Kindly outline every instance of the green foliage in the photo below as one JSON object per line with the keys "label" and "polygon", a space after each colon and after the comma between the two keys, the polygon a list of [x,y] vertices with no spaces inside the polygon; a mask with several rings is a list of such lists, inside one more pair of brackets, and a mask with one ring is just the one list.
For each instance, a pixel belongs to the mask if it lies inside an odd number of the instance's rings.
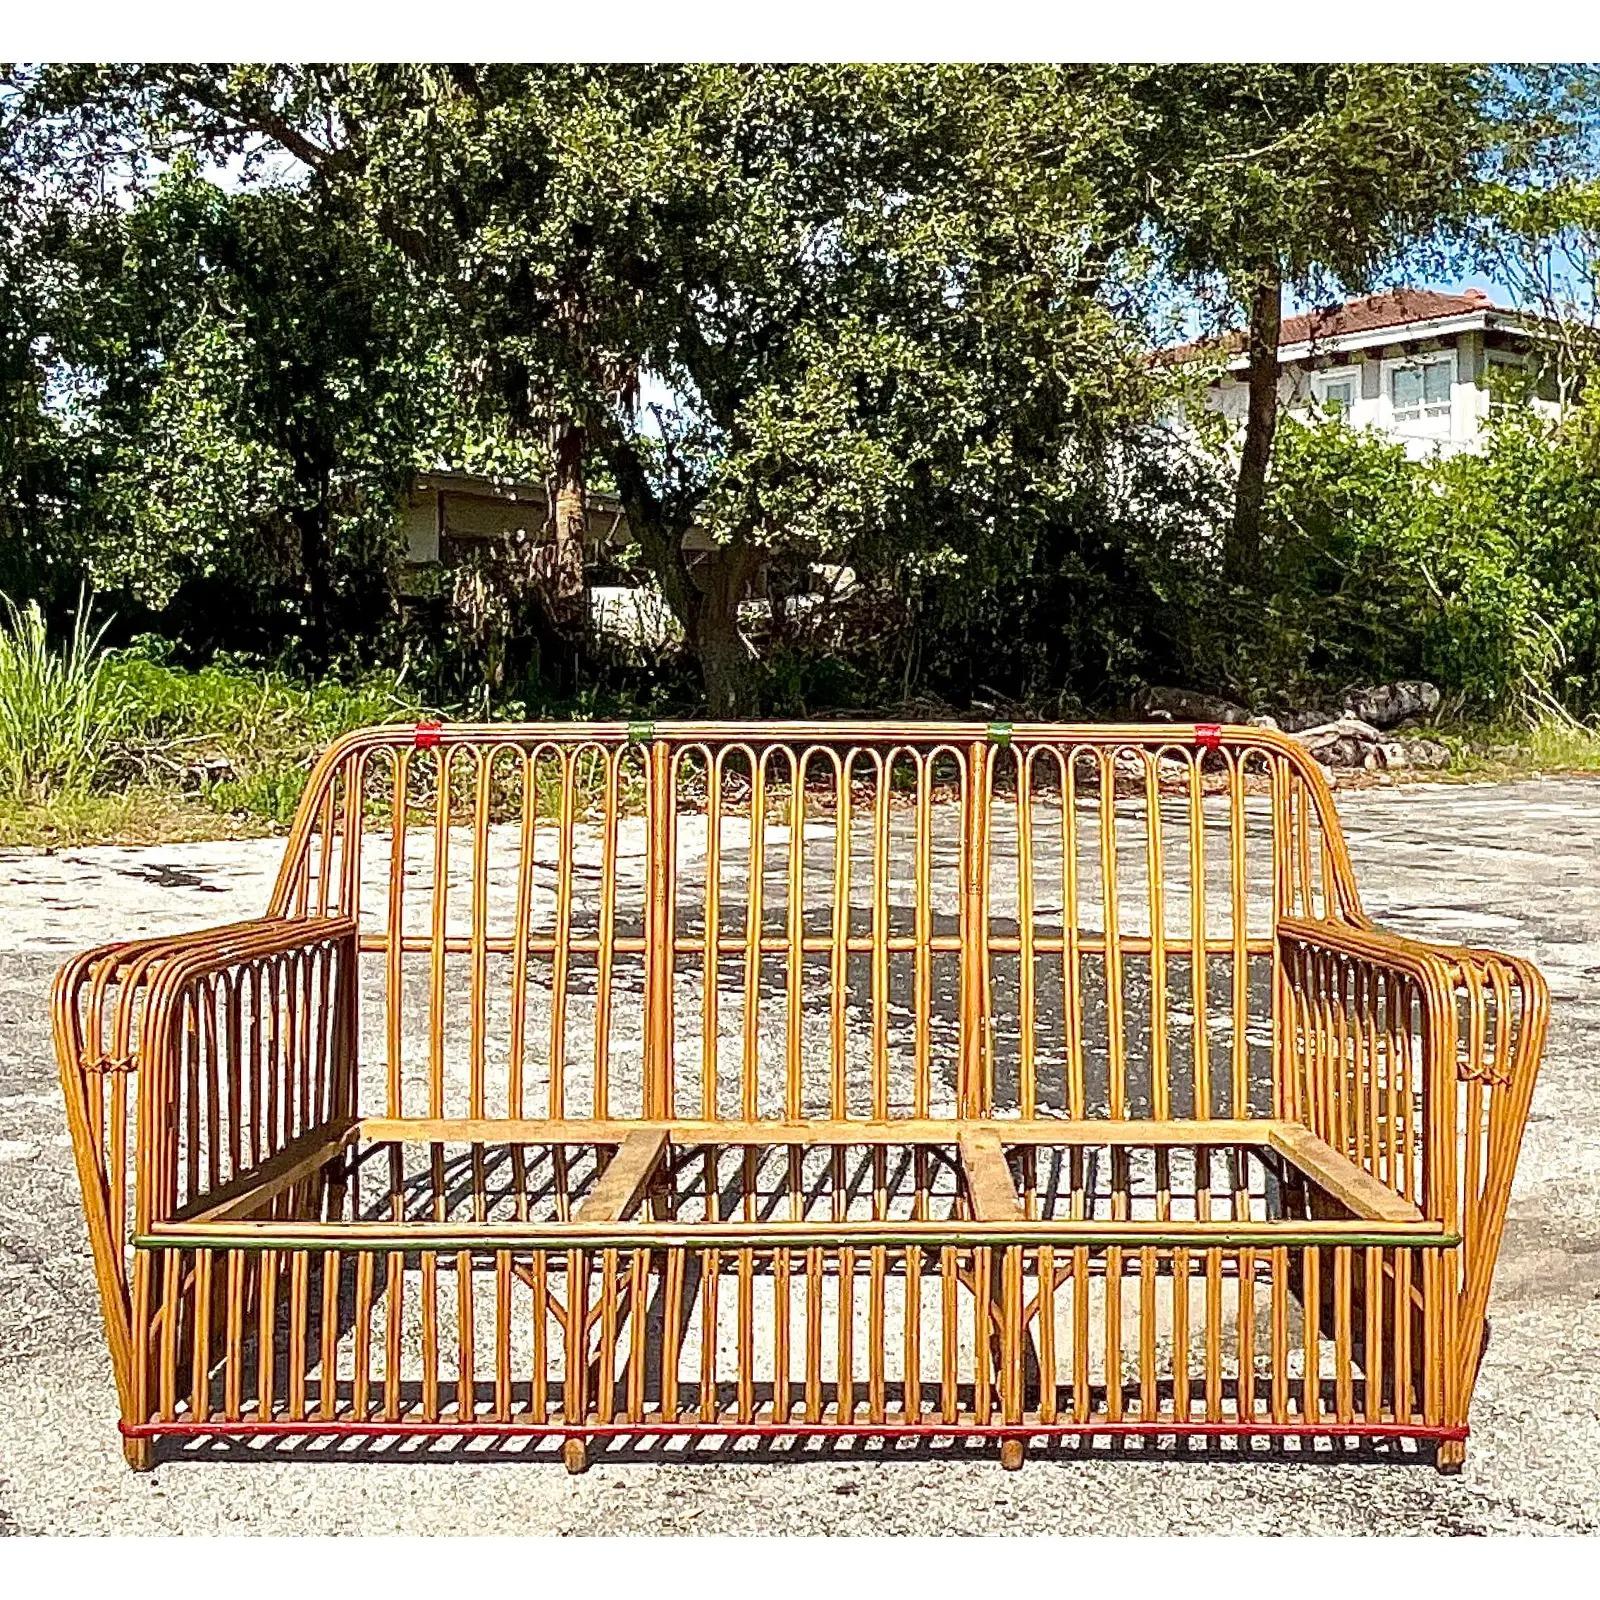
{"label": "green foliage", "polygon": [[69,602],[82,576],[73,539],[74,517],[86,491],[71,410],[72,385],[64,381],[63,351],[75,324],[63,256],[74,229],[73,211],[38,166],[39,152],[30,149],[22,159],[3,159],[14,136],[12,101],[0,93],[0,210],[7,222],[0,230],[0,593],[35,595],[46,602]]}
{"label": "green foliage", "polygon": [[[418,702],[386,673],[351,686],[332,679],[306,685],[280,674],[223,662],[192,672],[162,659],[159,645],[152,643],[113,659],[106,672],[111,691],[122,710],[126,744],[124,762],[147,779],[192,785],[217,810],[243,813],[280,824],[289,822],[312,763],[335,737],[351,728],[418,716]],[[226,775],[216,778],[207,775],[213,766]]]}
{"label": "green foliage", "polygon": [[408,296],[396,262],[295,191],[273,188],[229,194],[202,177],[192,159],[183,157],[122,217],[80,247],[87,293],[97,295],[102,346],[89,352],[104,375],[79,407],[100,454],[92,511],[91,559],[98,579],[160,608],[187,594],[254,612],[260,629],[297,640],[302,660],[322,669],[390,621],[397,511],[442,386],[424,301]]}
{"label": "green foliage", "polygon": [[1567,121],[1549,110],[1545,73],[1470,64],[1398,63],[1174,64],[1105,68],[1101,79],[1127,99],[1120,140],[1133,194],[1150,194],[1143,222],[1156,242],[1157,253],[1180,286],[1247,330],[1249,406],[1240,448],[1233,511],[1223,548],[1223,575],[1235,586],[1257,589],[1263,576],[1265,496],[1278,410],[1278,356],[1284,288],[1325,299],[1370,289],[1384,274],[1438,271],[1448,250],[1469,234],[1501,177],[1530,143],[1559,142]]}
{"label": "green foliage", "polygon": [[[895,66],[497,66],[243,66],[57,70],[44,74],[38,98],[82,117],[121,115],[140,137],[202,147],[219,160],[274,144],[304,165],[309,209],[357,233],[376,258],[400,257],[488,392],[523,436],[576,429],[625,502],[632,536],[706,674],[707,693],[718,709],[752,708],[757,684],[736,604],[761,560],[832,560],[908,575],[956,568],[992,535],[1009,539],[1029,502],[1156,414],[1170,378],[1145,361],[1140,322],[1109,302],[1136,294],[1138,228],[1111,225],[1102,149],[1118,110],[1101,86],[1068,69]],[[233,453],[224,489],[245,508],[256,490],[277,502],[266,459]],[[198,367],[238,368],[230,322],[192,352]],[[692,522],[709,534],[710,550],[688,561],[681,537]],[[181,397],[214,387],[175,377]]]}
{"label": "green foliage", "polygon": [[216,810],[256,817],[285,828],[291,823],[307,779],[308,769],[299,762],[285,763],[280,760],[253,771],[245,779],[224,779],[207,786],[204,797]]}
{"label": "green foliage", "polygon": [[[114,592],[122,628],[156,627],[179,646],[168,663],[116,665],[141,723],[117,736],[152,773],[208,742],[244,741],[217,800],[282,814],[313,734],[372,707],[317,707],[296,682],[384,663],[426,693],[484,709],[557,716],[572,705],[746,712],[925,701],[1104,709],[1145,681],[1185,679],[1265,702],[1328,691],[1358,677],[1429,674],[1469,710],[1597,699],[1593,454],[1584,434],[1508,417],[1477,456],[1416,465],[1372,435],[1284,426],[1270,461],[1258,426],[1250,474],[1270,489],[1241,564],[1234,476],[1161,425],[1197,378],[1147,358],[1181,291],[1188,314],[1278,306],[1281,283],[1321,295],[1428,270],[1458,238],[1560,235],[1594,283],[1594,146],[1568,136],[1598,104],[1593,85],[1560,70],[1430,63],[1137,66],[144,65],[0,68],[0,386],[0,582],[58,624],[83,573]],[[575,440],[586,480],[622,496],[634,549],[685,639],[685,652],[631,653],[541,625],[537,570],[443,573],[403,627],[394,595],[396,501],[420,463],[546,478],[558,442]],[[798,591],[822,563],[855,575],[848,601],[752,631],[738,604],[755,577]],[[240,651],[282,672],[182,669]],[[1594,347],[1564,323],[1561,351],[1592,362]]]}
{"label": "green foliage", "polygon": [[1567,716],[1545,715],[1530,724],[1526,719],[1495,722],[1443,731],[1442,737],[1451,750],[1453,771],[1472,776],[1504,777],[1521,773],[1600,773],[1600,725],[1575,721]]}
{"label": "green foliage", "polygon": [[[204,164],[195,139],[165,149],[122,99],[78,94],[94,69],[11,69],[0,78],[0,196],[11,227],[0,243],[0,582],[60,603],[84,575],[127,616],[158,618],[199,656],[237,647],[319,672],[395,646],[396,509],[416,466],[471,432],[459,378],[428,296],[394,249],[361,233],[303,184],[273,182],[241,187]],[[494,426],[473,456],[493,455]]]}
{"label": "green foliage", "polygon": [[94,629],[88,605],[81,602],[69,638],[60,649],[51,643],[40,606],[31,600],[20,608],[8,597],[0,595],[5,614],[0,620],[0,797],[16,801],[45,801],[56,795],[79,795],[87,791],[104,770],[108,745],[117,728],[119,707],[103,644],[105,628]]}
{"label": "green foliage", "polygon": [[1228,487],[1211,456],[1181,434],[1152,429],[1132,438],[1107,469],[1083,463],[1050,494],[1038,496],[1030,511],[958,568],[933,575],[910,588],[903,677],[957,704],[1037,708],[1041,716],[1071,716],[1122,705],[1140,683],[1171,681],[1184,674],[1185,629],[1210,634],[1206,601],[1216,590],[1217,528],[1226,506]]}
{"label": "green foliage", "polygon": [[1516,410],[1499,420],[1481,452],[1456,456],[1436,468],[1437,493],[1429,497],[1411,549],[1435,596],[1424,639],[1428,670],[1473,706],[1535,706],[1551,702],[1579,711],[1600,707],[1600,462],[1594,413],[1580,409],[1558,428],[1531,410]]}
{"label": "green foliage", "polygon": [[6,614],[0,621],[0,800],[11,813],[42,808],[73,832],[72,817],[93,810],[92,801],[143,792],[194,795],[215,810],[277,824],[289,822],[313,761],[336,736],[352,728],[419,715],[419,702],[390,674],[378,674],[352,686],[331,679],[310,685],[239,662],[220,662],[194,672],[171,663],[165,641],[145,640],[126,652],[104,649],[105,625],[96,628],[85,600],[63,644],[54,644],[37,602],[18,607],[1,595]]}
{"label": "green foliage", "polygon": [[1256,705],[1330,693],[1354,682],[1422,676],[1442,686],[1460,712],[1533,716],[1552,704],[1583,713],[1600,702],[1600,485],[1594,419],[1582,411],[1556,427],[1529,407],[1500,412],[1477,450],[1413,461],[1399,444],[1333,420],[1313,427],[1290,421],[1279,430],[1270,485],[1264,590],[1221,619],[1192,591],[1183,606],[1183,669],[1191,679],[1224,687]]}
{"label": "green foliage", "polygon": [[1415,562],[1408,557],[1424,491],[1423,477],[1399,445],[1372,431],[1348,428],[1336,420],[1313,427],[1288,418],[1277,431],[1265,514],[1263,576],[1256,594],[1214,589],[1210,598],[1192,594],[1184,610],[1187,676],[1224,685],[1251,704],[1291,701],[1360,680],[1418,676],[1422,670],[1416,623],[1429,597]]}
{"label": "green foliage", "polygon": [[1526,110],[1527,96],[1512,93],[1519,76],[1483,64],[1355,63],[1168,64],[1104,69],[1107,86],[1126,95],[1128,114],[1122,133],[1130,158],[1147,164],[1155,199],[1153,214],[1167,257],[1180,280],[1199,285],[1221,279],[1240,304],[1248,299],[1247,279],[1267,260],[1278,278],[1309,294],[1336,284],[1362,289],[1399,259],[1467,222],[1476,212],[1480,185],[1492,175],[1509,139],[1522,136],[1513,113]]}

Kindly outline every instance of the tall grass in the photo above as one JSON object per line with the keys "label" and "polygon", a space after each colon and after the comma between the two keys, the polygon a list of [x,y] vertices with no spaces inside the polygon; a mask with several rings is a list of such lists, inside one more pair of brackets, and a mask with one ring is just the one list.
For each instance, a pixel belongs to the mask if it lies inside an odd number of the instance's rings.
{"label": "tall grass", "polygon": [[1548,774],[1600,774],[1600,723],[1575,721],[1571,716],[1551,714],[1533,722],[1501,723],[1456,730],[1438,729],[1452,749],[1454,770],[1467,776],[1497,778],[1527,773]]}
{"label": "tall grass", "polygon": [[89,842],[106,839],[157,841],[286,825],[295,810],[312,763],[333,738],[350,727],[421,715],[418,699],[393,676],[379,674],[356,684],[298,682],[278,672],[232,659],[192,671],[172,663],[164,642],[146,638],[110,651],[86,604],[71,635],[54,648],[38,605],[17,606],[0,597],[0,845]]}
{"label": "tall grass", "polygon": [[[149,784],[193,789],[213,808],[282,824],[290,822],[312,763],[335,737],[350,728],[419,715],[417,701],[390,676],[380,674],[360,684],[300,684],[274,672],[234,664],[214,664],[193,672],[173,665],[159,655],[134,651],[119,653],[108,669],[128,726],[126,759]],[[224,774],[194,782],[194,773],[212,763]]]}
{"label": "tall grass", "polygon": [[59,796],[86,794],[104,768],[109,744],[116,732],[116,707],[103,644],[105,625],[93,627],[90,605],[82,593],[71,634],[59,650],[52,644],[39,603],[31,600],[21,609],[4,594],[0,628],[0,795],[17,802],[47,802]]}

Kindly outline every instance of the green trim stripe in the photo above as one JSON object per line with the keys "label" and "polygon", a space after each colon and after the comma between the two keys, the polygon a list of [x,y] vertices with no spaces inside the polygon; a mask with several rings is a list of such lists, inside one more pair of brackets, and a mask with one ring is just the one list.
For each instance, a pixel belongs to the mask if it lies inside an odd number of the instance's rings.
{"label": "green trim stripe", "polygon": [[497,1234],[478,1229],[405,1229],[307,1237],[270,1229],[242,1233],[223,1225],[174,1226],[156,1234],[136,1235],[136,1249],[236,1249],[257,1251],[402,1253],[517,1250],[564,1252],[615,1249],[776,1249],[906,1247],[975,1249],[1014,1246],[1060,1249],[1112,1247],[1169,1250],[1306,1248],[1310,1247],[1447,1248],[1460,1244],[1460,1235],[1401,1230],[1354,1233],[1311,1233],[1290,1228],[1275,1232],[1188,1229],[1157,1238],[1147,1233],[1112,1231],[1086,1234],[1067,1224],[1038,1223],[1014,1229],[979,1231],[955,1225],[946,1230],[912,1232],[889,1225],[843,1234],[835,1227],[784,1224],[779,1238],[769,1225],[707,1233],[701,1228],[632,1224],[601,1233],[574,1234],[562,1225],[510,1228]]}
{"label": "green trim stripe", "polygon": [[995,721],[987,724],[986,733],[989,741],[1003,747],[1008,746],[1011,742],[1014,731],[1014,724],[1009,721]]}
{"label": "green trim stripe", "polygon": [[627,725],[627,737],[630,744],[650,743],[655,738],[655,723],[651,720],[645,719],[630,721]]}

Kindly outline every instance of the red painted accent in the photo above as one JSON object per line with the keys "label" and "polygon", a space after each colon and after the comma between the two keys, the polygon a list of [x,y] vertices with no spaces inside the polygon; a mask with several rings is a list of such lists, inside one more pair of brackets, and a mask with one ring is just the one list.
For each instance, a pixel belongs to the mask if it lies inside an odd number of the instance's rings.
{"label": "red painted accent", "polygon": [[419,749],[433,749],[439,746],[441,739],[441,724],[436,721],[419,721],[414,727],[414,737],[415,747]]}
{"label": "red painted accent", "polygon": [[179,1420],[144,1424],[118,1423],[123,1436],[134,1438],[177,1436],[262,1437],[266,1436],[433,1437],[503,1436],[508,1437],[596,1438],[638,1436],[684,1436],[947,1437],[971,1436],[980,1438],[1172,1436],[1341,1438],[1466,1440],[1467,1427],[1379,1423],[1305,1425],[1256,1422],[1102,1422],[1034,1424],[969,1424],[930,1422],[892,1424],[846,1423],[703,1422],[699,1421],[587,1424],[488,1421],[452,1422],[272,1419],[240,1422]]}
{"label": "red painted accent", "polygon": [[1195,732],[1196,742],[1201,748],[1212,751],[1220,750],[1221,743],[1221,728],[1219,724],[1196,724]]}

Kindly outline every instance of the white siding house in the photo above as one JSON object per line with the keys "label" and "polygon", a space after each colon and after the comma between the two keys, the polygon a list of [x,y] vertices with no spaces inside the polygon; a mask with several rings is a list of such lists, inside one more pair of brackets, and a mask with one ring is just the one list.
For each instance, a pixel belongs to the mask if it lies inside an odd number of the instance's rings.
{"label": "white siding house", "polygon": [[[1471,448],[1498,393],[1526,394],[1539,409],[1557,411],[1542,371],[1538,321],[1495,306],[1481,290],[1449,295],[1427,290],[1399,290],[1284,319],[1280,341],[1280,402],[1288,413],[1308,417],[1340,412],[1356,426],[1373,427],[1402,442],[1411,456]],[[1168,353],[1169,360],[1224,356],[1223,369],[1208,388],[1208,404],[1242,426],[1247,412],[1246,361],[1241,334],[1230,334],[1221,340],[1196,342]]]}
{"label": "white siding house", "polygon": [[[542,484],[453,471],[436,471],[417,474],[400,516],[408,566],[420,569],[444,562],[479,543],[523,539],[537,542],[548,536],[550,514],[548,489]],[[620,506],[611,496],[588,495],[589,538],[598,550],[620,542],[626,526]]]}
{"label": "white siding house", "polygon": [[[493,545],[540,543],[551,537],[551,511],[548,488],[540,483],[448,470],[418,473],[400,512],[399,530],[406,548],[401,592],[415,597],[436,591],[430,579]],[[599,631],[638,643],[666,645],[676,634],[676,627],[652,577],[629,568],[622,559],[629,540],[626,514],[616,496],[592,491],[585,496],[587,520],[586,564],[590,575],[587,593],[593,624]],[[694,524],[683,535],[683,551],[690,566],[712,548],[705,530]],[[746,603],[759,608],[766,604],[766,576],[764,568],[753,575]]]}

